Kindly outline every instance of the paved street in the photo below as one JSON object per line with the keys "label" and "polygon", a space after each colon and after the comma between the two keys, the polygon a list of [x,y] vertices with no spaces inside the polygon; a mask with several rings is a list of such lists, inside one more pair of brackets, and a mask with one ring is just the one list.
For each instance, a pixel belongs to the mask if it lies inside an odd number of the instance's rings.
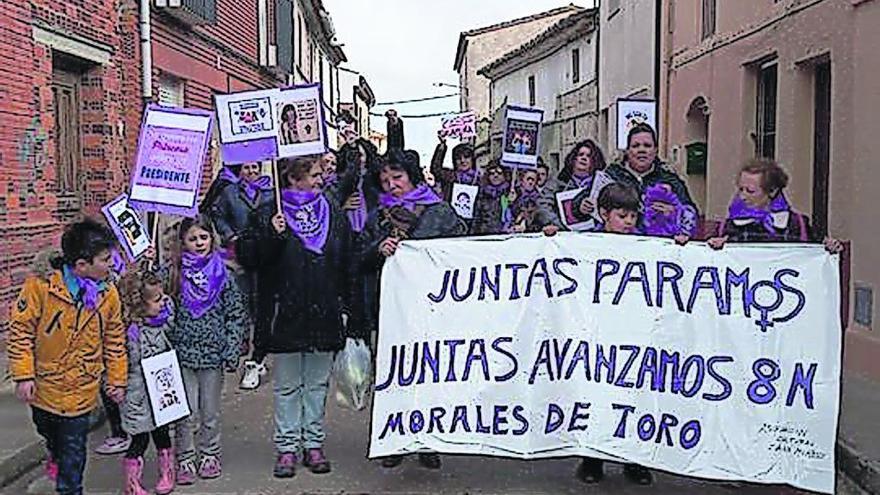
{"label": "paved street", "polygon": [[[425,470],[412,459],[392,471],[382,470],[377,462],[366,459],[368,432],[368,411],[355,413],[336,407],[333,400],[329,401],[327,453],[333,464],[333,473],[317,476],[301,468],[294,479],[282,481],[272,478],[273,453],[271,444],[272,412],[271,386],[264,386],[255,393],[241,393],[232,379],[227,382],[224,418],[225,472],[219,480],[199,483],[191,487],[180,488],[174,493],[189,494],[426,494],[432,493],[529,494],[701,494],[708,495],[736,493],[768,495],[792,495],[807,493],[787,488],[725,483],[707,483],[660,473],[651,488],[637,487],[625,481],[618,467],[611,466],[605,481],[597,486],[585,486],[574,477],[577,459],[548,460],[529,462],[514,460],[461,456],[444,456],[444,468],[438,472]],[[121,493],[122,474],[118,458],[91,455],[87,471],[86,493],[98,495]],[[4,491],[5,494],[48,493],[38,469]],[[148,457],[146,483],[151,487],[155,477],[155,454],[151,447]],[[98,444],[105,431],[99,431],[91,437],[91,447]]]}

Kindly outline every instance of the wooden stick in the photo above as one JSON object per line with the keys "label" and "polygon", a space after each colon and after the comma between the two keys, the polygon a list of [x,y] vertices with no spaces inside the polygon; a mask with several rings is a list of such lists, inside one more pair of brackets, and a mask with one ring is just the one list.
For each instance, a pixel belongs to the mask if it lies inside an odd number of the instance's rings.
{"label": "wooden stick", "polygon": [[155,267],[159,254],[159,232],[160,216],[159,212],[153,212],[152,214],[151,239],[154,251],[156,252],[154,258],[149,261],[149,268],[150,272],[155,271]]}
{"label": "wooden stick", "polygon": [[277,160],[272,159],[272,163],[273,177],[275,184],[274,191],[276,206],[276,213],[282,213],[281,198],[281,182],[278,168],[277,164]]}

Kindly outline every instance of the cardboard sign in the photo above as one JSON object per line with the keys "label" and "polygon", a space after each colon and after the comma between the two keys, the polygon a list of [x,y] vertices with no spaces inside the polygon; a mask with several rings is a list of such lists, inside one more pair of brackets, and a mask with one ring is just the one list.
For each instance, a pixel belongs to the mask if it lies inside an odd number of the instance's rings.
{"label": "cardboard sign", "polygon": [[274,159],[278,154],[276,140],[278,125],[273,109],[274,98],[278,93],[279,89],[268,89],[227,94],[215,95],[215,105],[220,134],[222,160],[227,164],[237,164]]}
{"label": "cardboard sign", "polygon": [[156,426],[159,427],[188,416],[190,412],[184,384],[176,351],[171,350],[143,360],[141,364]]}
{"label": "cardboard sign", "polygon": [[467,112],[442,118],[441,130],[439,132],[440,137],[451,137],[460,140],[464,140],[476,136],[476,116],[474,112]]}
{"label": "cardboard sign", "polygon": [[152,105],[146,109],[141,129],[128,203],[140,210],[192,216],[197,214],[197,203],[201,182],[202,168],[208,148],[212,127],[212,117],[210,113],[201,110],[164,107]]}
{"label": "cardboard sign", "polygon": [[515,107],[510,106],[506,108],[503,133],[502,164],[514,168],[522,166],[536,169],[539,155],[541,126],[543,119],[543,110],[531,108]]}
{"label": "cardboard sign", "polygon": [[474,185],[470,185],[459,183],[454,183],[452,190],[452,207],[459,216],[465,219],[472,219],[474,216],[474,207],[479,191],[479,187]]}
{"label": "cardboard sign", "polygon": [[138,212],[128,205],[128,195],[124,193],[119,196],[101,208],[102,212],[130,261],[135,262],[152,244],[148,229],[142,221]]}
{"label": "cardboard sign", "polygon": [[624,151],[627,147],[627,140],[629,131],[636,125],[641,123],[645,123],[651,126],[655,131],[657,130],[656,113],[657,105],[654,100],[617,99],[617,148]]}
{"label": "cardboard sign", "polygon": [[841,351],[839,259],[818,245],[729,245],[718,252],[699,242],[677,247],[671,240],[626,235],[561,233],[553,237],[534,235],[404,241],[383,268],[369,457],[374,458],[420,451],[524,458],[588,456],[707,479],[789,484],[803,489],[833,494],[835,486],[835,450],[840,397]]}
{"label": "cardboard sign", "polygon": [[327,140],[326,125],[321,97],[321,84],[312,84],[304,86],[297,86],[281,90],[274,98],[274,105],[277,118],[279,124],[277,137],[278,151],[278,158],[283,158],[325,153],[327,149]]}

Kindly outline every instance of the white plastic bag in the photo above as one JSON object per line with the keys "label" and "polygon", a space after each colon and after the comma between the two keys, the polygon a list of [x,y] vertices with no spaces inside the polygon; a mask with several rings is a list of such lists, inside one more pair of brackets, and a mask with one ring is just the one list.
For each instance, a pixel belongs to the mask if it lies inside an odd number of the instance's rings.
{"label": "white plastic bag", "polygon": [[354,410],[362,410],[366,405],[367,395],[372,384],[372,358],[370,350],[362,339],[347,338],[345,348],[337,355],[334,365],[334,375],[336,383],[336,399],[338,404],[343,407]]}

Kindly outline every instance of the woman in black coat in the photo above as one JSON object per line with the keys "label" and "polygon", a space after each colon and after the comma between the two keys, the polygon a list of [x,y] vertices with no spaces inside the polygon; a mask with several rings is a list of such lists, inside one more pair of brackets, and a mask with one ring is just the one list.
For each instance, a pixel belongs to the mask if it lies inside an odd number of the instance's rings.
{"label": "woman in black coat", "polygon": [[[379,200],[379,208],[369,221],[362,243],[362,257],[364,270],[374,273],[373,281],[378,281],[378,275],[386,258],[394,255],[400,242],[409,239],[424,239],[461,236],[467,234],[467,228],[448,203],[444,202],[426,183],[421,169],[416,161],[400,150],[391,150],[376,179],[383,191]],[[419,453],[419,461],[423,466],[437,470],[441,465],[440,457],[435,453]],[[382,467],[391,468],[398,466],[403,460],[403,456],[389,456],[382,460]],[[374,285],[372,304],[378,307],[378,286]]]}
{"label": "woman in black coat", "polygon": [[261,212],[256,230],[260,237],[255,254],[259,259],[259,289],[262,296],[259,302],[257,330],[261,347],[274,355],[275,432],[274,439],[278,456],[274,471],[276,477],[292,477],[301,452],[305,451],[304,464],[314,473],[328,473],[331,467],[323,452],[324,433],[323,429],[324,407],[334,353],[343,348],[345,339],[343,320],[351,301],[353,244],[349,221],[338,205],[322,192],[322,167],[318,155],[280,161],[280,181],[286,186],[282,193],[282,212],[277,214],[271,206]]}

